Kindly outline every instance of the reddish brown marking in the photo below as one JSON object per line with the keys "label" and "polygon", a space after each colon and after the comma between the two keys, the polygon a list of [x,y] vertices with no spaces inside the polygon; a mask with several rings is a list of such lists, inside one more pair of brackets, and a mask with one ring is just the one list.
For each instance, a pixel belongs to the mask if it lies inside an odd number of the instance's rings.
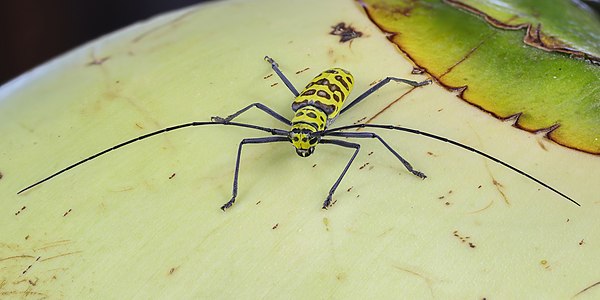
{"label": "reddish brown marking", "polygon": [[307,67],[303,69],[295,72],[295,74],[299,74],[306,71],[310,69],[311,68]]}
{"label": "reddish brown marking", "polygon": [[93,57],[92,61],[86,64],[86,66],[102,65],[105,62],[110,58],[110,56],[106,56],[108,57],[105,57],[98,59],[94,57]]}
{"label": "reddish brown marking", "polygon": [[483,38],[479,44],[474,47],[458,61],[451,66],[437,78],[441,78],[443,77],[449,73],[456,67],[466,60],[477,50],[482,46],[484,42],[493,37],[497,33],[493,33],[488,36]]}
{"label": "reddish brown marking", "polygon": [[176,173],[174,173],[171,175],[170,176],[168,179],[171,179],[175,177],[176,175]]}
{"label": "reddish brown marking", "polygon": [[15,215],[19,215],[20,213],[26,209],[26,206],[23,206],[20,210],[15,213]]}
{"label": "reddish brown marking", "polygon": [[6,260],[14,259],[27,258],[32,258],[35,256],[27,255],[17,255],[19,256],[15,256],[0,258],[0,262]]}
{"label": "reddish brown marking", "polygon": [[347,192],[350,192],[352,190],[353,186],[349,188],[348,187]]}
{"label": "reddish brown marking", "polygon": [[277,81],[276,83],[271,84],[271,87],[273,87],[277,85],[278,85]]}
{"label": "reddish brown marking", "polygon": [[543,150],[548,151],[548,150],[544,144],[539,140],[537,140],[538,145],[539,145]]}
{"label": "reddish brown marking", "polygon": [[395,100],[389,104],[366,121],[365,123],[369,123],[383,113],[392,106],[396,104],[399,101],[406,95],[415,89],[417,87],[412,87],[407,91]]}
{"label": "reddish brown marking", "polygon": [[585,243],[583,238],[579,243],[580,246],[584,244]]}
{"label": "reddish brown marking", "polygon": [[46,258],[40,261],[42,262],[57,258],[61,257],[76,254],[84,252],[82,251],[76,251],[72,252],[61,254]]}
{"label": "reddish brown marking", "polygon": [[261,203],[260,199],[259,201],[254,204],[257,205]]}
{"label": "reddish brown marking", "polygon": [[268,75],[263,77],[264,80],[265,78],[265,80],[273,76],[272,72],[271,74]]}
{"label": "reddish brown marking", "polygon": [[368,156],[370,156],[375,152],[372,151],[368,153]]}
{"label": "reddish brown marking", "polygon": [[69,209],[68,211],[63,214],[63,217],[67,216],[72,210],[73,209]]}
{"label": "reddish brown marking", "polygon": [[510,203],[507,197],[503,191],[502,190],[502,189],[504,186],[493,178],[493,183],[496,188],[501,195],[504,200],[504,202],[508,205],[510,205]]}
{"label": "reddish brown marking", "polygon": [[360,167],[359,166],[359,170],[365,169],[364,168],[368,165],[370,164],[368,162],[364,164]]}
{"label": "reddish brown marking", "polygon": [[280,223],[276,223],[272,228],[273,230],[278,228],[279,224]]}
{"label": "reddish brown marking", "polygon": [[466,244],[471,248],[476,248],[476,245],[472,242],[468,241],[470,238],[470,236],[463,236],[460,234],[459,234],[458,230],[454,230],[456,231],[453,231],[453,235],[458,238],[461,242]]}
{"label": "reddish brown marking", "polygon": [[343,22],[341,22],[332,27],[332,31],[328,34],[339,36],[340,36],[340,43],[351,41],[362,36],[362,32],[357,31],[356,29],[349,25],[348,26]]}
{"label": "reddish brown marking", "polygon": [[317,166],[316,162],[312,167],[313,167],[313,168]]}
{"label": "reddish brown marking", "polygon": [[368,118],[366,117],[364,117],[354,122],[353,124],[357,124],[365,120],[366,119]]}
{"label": "reddish brown marking", "polygon": [[43,246],[39,248],[34,249],[34,251],[44,250],[45,249],[60,246],[62,246],[72,241],[68,240],[59,240],[59,241],[48,243]]}
{"label": "reddish brown marking", "polygon": [[144,127],[138,123],[135,123],[136,127],[138,127],[140,129],[144,129]]}
{"label": "reddish brown marking", "polygon": [[[22,273],[23,275],[34,265],[32,264],[28,266]],[[41,257],[37,257],[37,258],[34,263],[40,260]]]}

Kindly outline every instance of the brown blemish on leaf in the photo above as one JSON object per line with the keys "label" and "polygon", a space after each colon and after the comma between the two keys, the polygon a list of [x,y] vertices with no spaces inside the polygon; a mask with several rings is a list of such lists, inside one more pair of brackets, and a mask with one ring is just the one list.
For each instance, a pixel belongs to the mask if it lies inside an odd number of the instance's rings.
{"label": "brown blemish on leaf", "polygon": [[69,209],[68,211],[63,214],[63,217],[66,217],[72,210],[73,209]]}
{"label": "brown blemish on leaf", "polygon": [[504,192],[503,193],[502,189],[504,186],[500,183],[492,176],[492,181],[494,185],[498,191],[501,195],[504,201],[507,205],[510,205],[510,203]]}
{"label": "brown blemish on leaf", "polygon": [[467,213],[470,214],[474,214],[479,213],[489,208],[493,205],[494,201],[492,200],[490,200],[488,204],[484,207],[480,209]]}
{"label": "brown blemish on leaf", "polygon": [[86,66],[100,66],[105,62],[110,59],[110,56],[106,56],[101,58],[97,58],[94,56],[93,56],[91,61],[86,64]]}
{"label": "brown blemish on leaf", "polygon": [[265,78],[265,80],[273,76],[273,73],[272,73],[268,75],[263,77],[264,80]]}
{"label": "brown blemish on leaf", "polygon": [[53,256],[39,260],[42,262],[58,258],[75,254],[81,253],[84,251],[74,251],[72,252],[64,253]]}
{"label": "brown blemish on leaf", "polygon": [[547,260],[544,259],[540,261],[540,265],[545,269],[550,269],[550,266]]}
{"label": "brown blemish on leaf", "polygon": [[[494,34],[491,35],[481,40],[479,44],[478,44],[467,52],[464,56],[447,69],[446,70],[445,72],[441,73],[438,78],[440,78],[440,79],[449,73],[456,67],[466,60],[478,49],[483,45],[485,41],[492,37],[493,37]],[[467,88],[465,87],[464,86],[461,92],[462,93]]]}
{"label": "brown blemish on leaf", "polygon": [[295,72],[295,74],[299,74],[306,71],[310,69],[311,68],[307,67],[303,69]]}
{"label": "brown blemish on leaf", "polygon": [[28,258],[29,259],[34,258],[34,256],[28,255],[19,255],[15,256],[11,256],[9,257],[0,258],[0,262],[2,261],[14,259]]}
{"label": "brown blemish on leaf", "polygon": [[61,246],[63,246],[71,242],[70,240],[60,240],[58,241],[47,243],[38,248],[32,249],[36,252],[42,250],[47,250],[45,249]]}
{"label": "brown blemish on leaf", "polygon": [[549,151],[548,150],[541,140],[537,140],[537,143],[540,147],[541,148],[545,151]]}
{"label": "brown blemish on leaf", "polygon": [[376,113],[364,123],[368,124],[369,123],[383,113],[388,109],[394,105],[401,100],[404,96],[413,91],[416,87],[412,87],[395,100],[390,103],[385,107],[383,109]]}
{"label": "brown blemish on leaf", "polygon": [[[27,267],[22,273],[23,275],[32,268],[33,264],[33,263]],[[34,262],[34,263],[40,260],[41,257],[39,255]]]}
{"label": "brown blemish on leaf", "polygon": [[362,32],[357,31],[356,29],[349,25],[348,26],[343,22],[341,22],[336,25],[332,27],[332,31],[328,33],[332,35],[340,36],[340,43],[344,43],[360,37],[363,35]]}
{"label": "brown blemish on leaf", "polygon": [[277,82],[272,84],[269,86],[273,87],[279,84]]}
{"label": "brown blemish on leaf", "polygon": [[177,267],[172,267],[169,271],[169,275],[171,275],[176,271],[178,270],[179,266]]}
{"label": "brown blemish on leaf", "polygon": [[49,295],[44,293],[31,291],[32,290],[27,290],[23,291],[0,291],[0,296],[20,296],[19,298],[24,297],[22,298],[27,298],[30,296],[35,296],[40,298],[38,299],[45,299],[50,297]]}
{"label": "brown blemish on leaf", "polygon": [[26,209],[26,206],[23,206],[20,210],[15,213],[15,217],[16,216],[18,215]]}
{"label": "brown blemish on leaf", "polygon": [[396,269],[404,272],[418,277],[424,280],[428,287],[430,291],[431,296],[433,296],[433,291],[432,286],[433,280],[425,276],[418,272],[411,270],[407,268],[396,266],[392,266]]}
{"label": "brown blemish on leaf", "polygon": [[328,218],[326,217],[324,217],[323,220],[322,219],[324,226],[325,224],[325,229],[326,231],[330,231],[330,223]]}
{"label": "brown blemish on leaf", "polygon": [[357,124],[365,120],[366,119],[368,118],[366,117],[362,117],[364,118],[361,118],[354,122],[353,124]]}
{"label": "brown blemish on leaf", "polygon": [[171,179],[175,177],[176,175],[176,173],[172,173],[168,178],[169,179]]}
{"label": "brown blemish on leaf", "polygon": [[453,235],[461,241],[461,243],[465,243],[467,245],[471,248],[476,248],[476,245],[472,242],[470,240],[471,237],[469,236],[464,236],[459,233],[458,230],[454,230],[456,231],[453,231]]}

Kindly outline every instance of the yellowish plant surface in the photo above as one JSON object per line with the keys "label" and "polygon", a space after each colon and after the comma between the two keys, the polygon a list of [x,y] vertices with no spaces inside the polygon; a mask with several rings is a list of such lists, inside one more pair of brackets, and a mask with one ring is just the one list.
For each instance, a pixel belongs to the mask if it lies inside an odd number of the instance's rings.
{"label": "yellowish plant surface", "polygon": [[[19,190],[79,160],[125,140],[171,125],[193,121],[208,121],[212,115],[225,116],[253,102],[261,102],[291,118],[292,96],[263,59],[266,54],[276,59],[291,81],[300,89],[322,70],[337,66],[351,71],[355,78],[355,96],[386,75],[425,81],[426,75],[410,75],[413,67],[351,0],[319,1],[233,0],[202,5],[157,17],[84,45],[0,87],[0,298],[101,299],[121,298],[272,299],[434,299],[599,298],[600,236],[598,183],[600,179],[600,161],[598,157],[562,147],[489,116],[434,83],[418,89],[393,82],[340,117],[336,126],[362,122],[402,125],[442,135],[487,152],[523,170],[576,199],[581,208],[520,175],[479,156],[447,144],[404,133],[378,131],[396,150],[429,177],[423,181],[412,175],[377,141],[361,140],[362,150],[334,196],[335,204],[328,211],[320,208],[328,191],[351,155],[351,150],[320,144],[309,158],[299,158],[290,144],[249,145],[243,154],[238,202],[225,213],[218,208],[230,198],[236,149],[241,138],[263,136],[261,132],[218,125],[171,132],[124,147],[78,167],[17,196]],[[363,32],[363,36],[345,44],[328,32],[341,21]],[[257,110],[242,115],[238,121],[282,128],[280,123]]]}

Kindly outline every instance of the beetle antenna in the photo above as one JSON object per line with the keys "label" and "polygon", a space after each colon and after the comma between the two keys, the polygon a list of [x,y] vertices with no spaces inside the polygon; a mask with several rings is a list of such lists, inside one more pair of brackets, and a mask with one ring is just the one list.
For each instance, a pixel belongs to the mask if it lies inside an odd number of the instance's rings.
{"label": "beetle antenna", "polygon": [[133,143],[164,133],[184,128],[209,125],[226,125],[238,127],[242,127],[267,132],[276,135],[287,135],[288,132],[285,130],[270,128],[250,124],[234,122],[207,122],[191,122],[168,127],[128,140],[90,156],[71,165],[60,170],[49,176],[18,191],[17,194],[20,194],[55,177],[76,167],[94,159],[107,153]]}
{"label": "beetle antenna", "polygon": [[580,207],[581,205],[570,197],[536,178],[513,166],[499,159],[472,147],[450,139],[437,135],[415,129],[392,125],[372,124],[355,124],[353,125],[343,126],[322,131],[316,134],[323,136],[326,136],[331,133],[358,128],[375,128],[401,131],[423,136],[433,139],[451,144],[477,154],[516,172],[517,173],[533,181],[550,190]]}

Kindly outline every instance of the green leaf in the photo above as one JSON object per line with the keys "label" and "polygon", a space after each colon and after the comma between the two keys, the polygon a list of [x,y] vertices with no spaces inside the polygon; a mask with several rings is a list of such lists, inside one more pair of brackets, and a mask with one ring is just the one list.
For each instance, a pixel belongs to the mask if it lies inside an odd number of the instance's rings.
{"label": "green leaf", "polygon": [[[365,2],[365,9],[373,21],[383,30],[390,33],[389,38],[394,43],[420,66],[449,88],[464,89],[460,95],[466,101],[502,119],[516,117],[515,126],[530,131],[547,131],[547,137],[561,145],[600,155],[600,68],[586,60],[574,59],[563,53],[545,51],[522,43],[526,29],[510,30],[490,26],[484,19],[465,11],[457,9],[439,0],[403,1],[388,1],[371,0]],[[540,11],[538,15],[544,15],[546,11]]]}

